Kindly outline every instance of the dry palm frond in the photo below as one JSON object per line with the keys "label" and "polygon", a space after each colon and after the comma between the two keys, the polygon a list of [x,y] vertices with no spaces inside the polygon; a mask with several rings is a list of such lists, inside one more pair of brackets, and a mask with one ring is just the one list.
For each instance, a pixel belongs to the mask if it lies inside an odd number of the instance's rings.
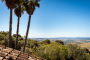
{"label": "dry palm frond", "polygon": [[6,0],[5,3],[8,8],[9,10],[9,8],[14,9],[15,5],[15,3],[14,2],[10,0],[11,1]]}
{"label": "dry palm frond", "polygon": [[17,7],[19,8],[14,9],[14,11],[15,15],[21,17],[21,6]]}
{"label": "dry palm frond", "polygon": [[5,0],[0,0],[3,2]]}

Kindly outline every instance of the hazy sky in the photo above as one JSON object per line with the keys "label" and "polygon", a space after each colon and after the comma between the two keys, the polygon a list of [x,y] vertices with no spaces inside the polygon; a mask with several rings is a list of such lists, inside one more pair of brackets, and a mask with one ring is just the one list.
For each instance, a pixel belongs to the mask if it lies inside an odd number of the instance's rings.
{"label": "hazy sky", "polygon": [[[90,37],[90,0],[42,0],[38,3],[40,3],[40,8],[36,8],[35,12],[34,13],[31,17],[31,21],[30,26],[29,33],[28,37],[31,38],[37,37],[38,38],[42,38],[57,37]],[[0,0],[0,31],[9,31],[9,27],[10,13],[10,9],[8,10],[5,4],[5,2],[2,3]],[[23,37],[26,33],[26,32],[28,21],[29,16],[25,11],[24,13],[21,17],[20,20],[19,35],[20,33]],[[15,15],[13,11],[12,22],[12,34],[15,34],[16,33],[17,25],[17,19],[18,19],[16,15]]]}

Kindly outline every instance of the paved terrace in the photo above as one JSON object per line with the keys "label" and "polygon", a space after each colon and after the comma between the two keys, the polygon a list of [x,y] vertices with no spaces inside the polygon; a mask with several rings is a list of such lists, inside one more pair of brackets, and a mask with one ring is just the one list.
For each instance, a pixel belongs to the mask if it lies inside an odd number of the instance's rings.
{"label": "paved terrace", "polygon": [[8,47],[2,46],[0,44],[0,60],[47,60],[45,59],[41,59],[43,58],[36,57],[32,55],[30,55],[27,53],[22,52],[18,50],[13,49]]}

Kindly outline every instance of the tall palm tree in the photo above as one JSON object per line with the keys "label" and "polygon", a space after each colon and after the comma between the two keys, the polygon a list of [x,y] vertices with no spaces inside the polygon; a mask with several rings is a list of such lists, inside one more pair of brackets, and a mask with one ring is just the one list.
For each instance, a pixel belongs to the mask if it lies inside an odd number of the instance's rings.
{"label": "tall palm tree", "polygon": [[21,16],[21,6],[20,6],[14,10],[15,15],[18,17],[17,27],[16,36],[15,47],[16,50],[17,48],[18,41],[18,37],[19,27],[19,20]]}
{"label": "tall palm tree", "polygon": [[35,9],[35,6],[38,6],[39,7],[38,1],[40,0],[31,0],[29,1],[31,2],[27,1],[23,3],[24,7],[25,5],[26,11],[29,15],[28,25],[27,28],[25,40],[23,48],[23,53],[25,50],[25,49],[27,38],[29,30],[30,23],[31,17],[31,16],[33,13]]}
{"label": "tall palm tree", "polygon": [[15,2],[17,1],[13,0],[2,0],[2,2],[5,1],[5,3],[8,8],[9,10],[10,8],[10,15],[9,28],[9,42],[8,46],[11,47],[11,39],[12,27],[12,8],[13,10],[15,6]]}
{"label": "tall palm tree", "polygon": [[19,28],[19,21],[21,16],[21,12],[23,15],[23,11],[25,10],[21,9],[21,3],[24,1],[17,1],[17,5],[16,3],[14,11],[15,14],[18,18],[17,25],[16,38],[15,45],[15,49],[17,49],[18,42],[18,38]]}

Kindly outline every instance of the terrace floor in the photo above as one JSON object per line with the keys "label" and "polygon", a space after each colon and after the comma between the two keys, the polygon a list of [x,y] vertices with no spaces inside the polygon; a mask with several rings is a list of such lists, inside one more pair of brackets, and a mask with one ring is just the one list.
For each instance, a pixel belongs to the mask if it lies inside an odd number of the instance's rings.
{"label": "terrace floor", "polygon": [[27,53],[22,52],[18,50],[13,49],[8,47],[2,46],[0,46],[0,60],[47,60],[45,59],[41,59],[43,58],[36,57],[32,55],[30,55]]}

